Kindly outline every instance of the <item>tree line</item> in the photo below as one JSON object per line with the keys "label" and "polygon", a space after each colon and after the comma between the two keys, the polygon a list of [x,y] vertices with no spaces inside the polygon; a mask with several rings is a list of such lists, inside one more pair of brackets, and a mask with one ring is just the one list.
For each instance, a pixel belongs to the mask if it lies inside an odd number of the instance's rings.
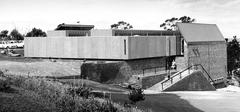
{"label": "tree line", "polygon": [[24,40],[24,37],[46,37],[46,33],[40,29],[34,28],[32,30],[27,33],[26,34],[26,35],[20,33],[17,29],[13,29],[9,34],[9,31],[8,30],[4,30],[0,31],[0,40]]}
{"label": "tree line", "polygon": [[[0,31],[0,40],[24,40],[24,37],[47,37],[46,32],[45,32],[40,29],[36,28],[32,28],[32,30],[25,34],[21,34],[17,29],[13,29],[9,34],[9,32],[8,30],[4,30]],[[170,18],[171,19],[167,19],[159,26],[161,27],[165,30],[176,30],[176,22],[189,23],[195,22],[195,19],[192,18],[187,16],[183,16],[178,18],[174,17]],[[111,29],[115,29],[128,30],[134,28],[132,27],[134,26],[129,23],[124,21],[120,21],[111,25],[110,26]]]}
{"label": "tree line", "polygon": [[227,65],[228,73],[229,75],[236,71],[239,71],[240,65],[240,50],[239,39],[238,41],[237,36],[233,36],[233,39],[230,41],[229,42],[227,37],[226,39],[227,45]]}

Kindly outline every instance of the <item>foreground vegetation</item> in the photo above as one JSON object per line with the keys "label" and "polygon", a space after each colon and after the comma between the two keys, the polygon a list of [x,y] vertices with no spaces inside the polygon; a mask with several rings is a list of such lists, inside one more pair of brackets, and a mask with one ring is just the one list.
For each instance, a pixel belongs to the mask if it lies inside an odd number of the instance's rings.
{"label": "foreground vegetation", "polygon": [[[19,76],[7,74],[7,75],[0,71],[0,92],[8,92],[12,88],[21,88],[21,90],[28,91],[26,95],[24,95],[30,97],[33,99],[48,107],[46,107],[48,111],[63,112],[140,112],[142,111],[135,108],[129,107],[125,107],[119,104],[115,103],[110,100],[106,98],[102,98],[96,97],[93,95],[89,94],[89,88],[83,87],[76,87],[58,82],[59,81],[50,80],[42,78],[31,77],[23,76]],[[6,111],[9,109],[3,107],[4,104],[0,104],[0,111]],[[17,110],[19,109],[14,109]]]}

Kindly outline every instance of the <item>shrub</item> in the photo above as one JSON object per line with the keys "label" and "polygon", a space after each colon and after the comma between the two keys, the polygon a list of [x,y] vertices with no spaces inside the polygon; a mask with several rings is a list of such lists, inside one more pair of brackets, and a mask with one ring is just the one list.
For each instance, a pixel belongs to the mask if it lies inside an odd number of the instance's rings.
{"label": "shrub", "polygon": [[10,86],[7,80],[1,80],[0,78],[0,91],[4,91],[4,92],[10,89]]}
{"label": "shrub", "polygon": [[76,95],[87,99],[91,94],[91,91],[92,89],[85,86],[80,86],[82,87],[70,87],[67,89],[67,93],[73,97],[77,96]]}
{"label": "shrub", "polygon": [[76,105],[74,98],[68,95],[64,95],[64,96],[59,97],[55,102],[56,107],[59,112],[71,112],[75,111],[77,106]]}
{"label": "shrub", "polygon": [[0,69],[0,91],[6,91],[10,89],[10,86],[8,78],[4,75],[4,74]]}
{"label": "shrub", "polygon": [[19,87],[24,87],[25,82],[26,78],[22,76],[9,76],[10,82],[11,84],[16,86]]}
{"label": "shrub", "polygon": [[106,101],[100,102],[96,100],[92,99],[88,99],[81,103],[81,105],[79,109],[80,112],[117,112],[118,109],[115,107],[114,108],[114,104],[108,100]]}
{"label": "shrub", "polygon": [[141,101],[145,99],[145,96],[142,89],[140,88],[136,89],[134,89],[130,92],[129,96],[129,100],[134,104],[139,101]]}
{"label": "shrub", "polygon": [[95,96],[93,97],[104,98],[109,98],[110,97],[108,93],[100,92],[91,92],[91,95]]}
{"label": "shrub", "polygon": [[0,77],[5,77],[4,73],[0,70]]}

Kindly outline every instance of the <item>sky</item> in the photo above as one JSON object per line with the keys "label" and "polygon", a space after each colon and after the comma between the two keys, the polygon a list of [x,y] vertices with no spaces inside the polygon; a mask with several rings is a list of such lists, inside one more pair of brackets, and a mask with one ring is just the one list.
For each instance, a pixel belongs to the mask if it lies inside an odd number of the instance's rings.
{"label": "sky", "polygon": [[240,37],[240,0],[0,0],[0,30],[11,30],[15,28],[19,30],[22,33],[26,33],[34,27],[39,28],[45,31],[52,30],[57,27],[58,24],[63,23],[76,24],[78,20],[82,24],[86,24],[95,25],[95,29],[109,29],[111,24],[116,23],[122,20],[127,22],[133,25],[134,29],[148,29],[161,30],[160,25],[162,23],[167,19],[174,17],[189,16],[192,18],[196,19],[196,23],[218,24],[217,25],[225,38],[230,38],[235,35]]}

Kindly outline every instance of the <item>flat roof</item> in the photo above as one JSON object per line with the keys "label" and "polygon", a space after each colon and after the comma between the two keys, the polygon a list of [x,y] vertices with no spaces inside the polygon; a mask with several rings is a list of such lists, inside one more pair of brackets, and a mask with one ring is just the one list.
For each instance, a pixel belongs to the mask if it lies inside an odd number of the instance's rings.
{"label": "flat roof", "polygon": [[191,23],[177,23],[177,25],[178,29],[183,37],[186,41],[187,42],[201,42],[218,41],[225,41],[225,40],[222,34],[218,28],[216,24],[207,24]]}

